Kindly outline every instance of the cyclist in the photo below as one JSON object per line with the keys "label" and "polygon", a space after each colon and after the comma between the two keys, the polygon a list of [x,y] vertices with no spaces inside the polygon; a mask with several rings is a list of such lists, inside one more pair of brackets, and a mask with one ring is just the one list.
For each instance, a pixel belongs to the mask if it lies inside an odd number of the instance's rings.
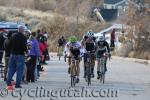
{"label": "cyclist", "polygon": [[66,43],[66,38],[65,40],[64,36],[63,36],[59,38],[58,41],[58,55],[62,54],[61,53],[61,50],[62,52]]}
{"label": "cyclist", "polygon": [[[108,56],[110,57],[111,56],[110,52],[110,48],[108,42],[106,41],[104,36],[102,36],[97,39],[96,48],[96,52],[97,66],[97,75],[98,75],[97,79],[101,78],[100,77],[100,70],[99,66],[98,66],[100,62],[99,63],[99,59],[103,56],[103,54],[108,52]],[[105,73],[107,71],[106,62],[107,64],[107,60],[106,58],[105,67]]]}
{"label": "cyclist", "polygon": [[68,68],[68,73],[70,73],[71,58],[73,55],[77,61],[76,62],[77,75],[76,78],[76,83],[80,82],[79,81],[80,67],[79,68],[80,58],[80,54],[81,44],[78,40],[77,42],[77,38],[75,36],[71,36],[69,39],[69,41],[66,45],[67,49],[68,53],[67,51],[68,55],[67,53],[68,60],[69,70]]}
{"label": "cyclist", "polygon": [[62,37],[58,39],[58,45],[59,47],[63,47],[65,45],[66,41],[63,35]]}
{"label": "cyclist", "polygon": [[[85,49],[84,56],[84,77],[85,79],[87,72],[86,74],[86,70],[87,66],[86,68],[87,63],[86,65],[87,59],[87,52],[90,51],[90,53],[95,53],[95,45],[96,47],[95,42],[94,32],[92,31],[88,31],[83,37],[82,42],[81,40],[82,47],[86,48]],[[92,60],[91,73],[91,77],[95,78],[94,77],[94,73],[95,59],[95,55],[92,55]]]}

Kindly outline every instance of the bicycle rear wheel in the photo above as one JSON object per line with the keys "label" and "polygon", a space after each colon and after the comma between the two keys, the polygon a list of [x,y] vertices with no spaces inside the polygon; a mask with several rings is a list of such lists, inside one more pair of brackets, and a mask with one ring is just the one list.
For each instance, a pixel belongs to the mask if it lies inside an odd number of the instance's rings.
{"label": "bicycle rear wheel", "polygon": [[101,58],[100,71],[100,83],[103,83],[104,85],[105,81],[105,59],[103,58]]}
{"label": "bicycle rear wheel", "polygon": [[59,62],[61,58],[60,54],[59,53]]}
{"label": "bicycle rear wheel", "polygon": [[75,87],[75,76],[71,76],[71,87]]}
{"label": "bicycle rear wheel", "polygon": [[88,86],[91,85],[91,69],[90,64],[88,64],[87,73],[87,78]]}
{"label": "bicycle rear wheel", "polygon": [[102,76],[102,82],[104,85],[105,81],[105,72]]}
{"label": "bicycle rear wheel", "polygon": [[76,81],[76,80],[75,73],[76,75],[75,71],[75,67],[72,63],[71,68],[71,87],[75,87]]}

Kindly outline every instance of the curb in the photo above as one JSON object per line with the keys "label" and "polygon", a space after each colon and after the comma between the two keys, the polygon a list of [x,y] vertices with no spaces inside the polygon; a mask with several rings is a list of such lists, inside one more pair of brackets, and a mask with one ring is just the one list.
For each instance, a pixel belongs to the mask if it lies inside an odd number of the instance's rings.
{"label": "curb", "polygon": [[134,58],[121,57],[117,56],[112,56],[112,58],[122,60],[131,61],[141,63],[146,65],[150,65],[150,60],[146,60]]}

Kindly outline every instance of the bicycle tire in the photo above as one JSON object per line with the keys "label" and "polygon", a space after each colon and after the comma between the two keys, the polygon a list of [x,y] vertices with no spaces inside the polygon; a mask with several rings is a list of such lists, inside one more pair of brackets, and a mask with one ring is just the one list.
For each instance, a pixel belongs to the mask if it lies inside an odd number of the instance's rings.
{"label": "bicycle tire", "polygon": [[71,87],[75,87],[75,77],[73,76],[71,76]]}
{"label": "bicycle tire", "polygon": [[59,62],[61,58],[61,57],[59,54]]}
{"label": "bicycle tire", "polygon": [[104,60],[105,60],[103,57],[101,62],[102,62],[101,66],[102,64],[101,68],[100,81],[100,83],[103,83],[104,85],[105,81],[105,70],[104,66],[105,66]]}
{"label": "bicycle tire", "polygon": [[105,72],[102,76],[102,82],[104,85],[105,81]]}
{"label": "bicycle tire", "polygon": [[75,67],[74,63],[73,65],[72,63],[70,69],[71,67],[71,87],[75,87],[76,81],[75,73],[76,73],[74,66]]}
{"label": "bicycle tire", "polygon": [[91,73],[90,62],[88,65],[88,77],[87,75],[88,79],[88,86],[91,85]]}

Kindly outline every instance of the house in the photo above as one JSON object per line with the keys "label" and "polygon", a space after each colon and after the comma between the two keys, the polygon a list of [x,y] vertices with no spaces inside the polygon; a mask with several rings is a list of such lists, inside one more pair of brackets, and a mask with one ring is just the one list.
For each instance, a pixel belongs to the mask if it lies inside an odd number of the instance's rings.
{"label": "house", "polygon": [[98,9],[100,17],[96,15],[98,14],[95,13],[95,14],[98,19],[104,19],[104,21],[111,22],[109,21],[113,21],[116,20],[120,15],[120,18],[123,18],[124,16],[124,12],[129,8],[129,4],[130,5],[136,9],[140,9],[140,4],[142,3],[141,0],[104,0],[104,4],[103,4],[104,6],[100,8],[95,8]]}
{"label": "house", "polygon": [[104,0],[104,8],[107,9],[126,9],[128,6],[128,0]]}
{"label": "house", "polygon": [[133,7],[135,7],[139,9],[141,4],[143,4],[143,0],[104,0],[104,8],[107,9],[124,9],[124,10],[128,8],[129,6],[130,3]]}

